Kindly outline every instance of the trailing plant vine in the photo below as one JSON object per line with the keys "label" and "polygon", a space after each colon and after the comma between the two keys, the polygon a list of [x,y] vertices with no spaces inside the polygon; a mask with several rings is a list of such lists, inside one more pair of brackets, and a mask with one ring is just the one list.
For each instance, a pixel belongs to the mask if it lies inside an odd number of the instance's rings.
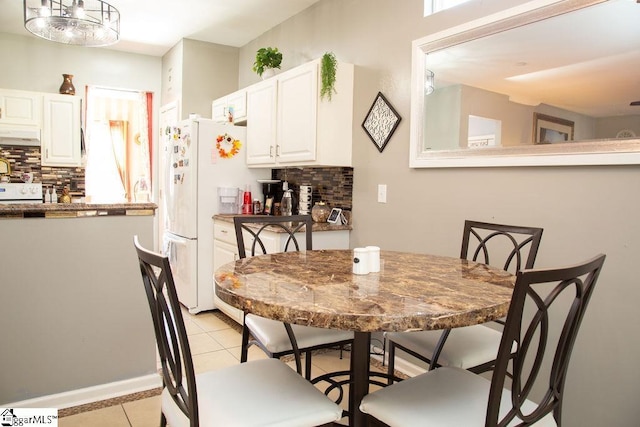
{"label": "trailing plant vine", "polygon": [[334,86],[335,86],[337,65],[337,60],[335,56],[332,52],[327,52],[322,56],[321,63],[321,90],[320,94],[322,101],[326,96],[330,102],[333,94],[337,93]]}

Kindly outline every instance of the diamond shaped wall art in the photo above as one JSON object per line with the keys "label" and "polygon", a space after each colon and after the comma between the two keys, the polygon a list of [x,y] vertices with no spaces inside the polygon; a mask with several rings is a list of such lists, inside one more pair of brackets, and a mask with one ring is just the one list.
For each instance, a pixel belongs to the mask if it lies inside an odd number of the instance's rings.
{"label": "diamond shaped wall art", "polygon": [[366,116],[362,126],[381,154],[402,118],[391,105],[381,92],[378,93],[369,111]]}

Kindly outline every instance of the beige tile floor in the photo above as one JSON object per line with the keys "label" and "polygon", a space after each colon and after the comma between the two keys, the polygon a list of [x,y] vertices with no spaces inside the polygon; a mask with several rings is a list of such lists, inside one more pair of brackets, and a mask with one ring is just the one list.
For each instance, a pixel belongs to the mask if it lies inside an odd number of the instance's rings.
{"label": "beige tile floor", "polygon": [[[241,334],[220,318],[220,314],[206,312],[192,315],[184,311],[185,324],[189,338],[196,373],[225,368],[239,363],[240,356]],[[160,416],[160,405],[159,396],[143,399],[59,418],[59,427],[147,427],[158,427]],[[326,372],[332,372],[349,369],[349,352],[343,352],[343,359],[339,359],[339,350],[313,355],[312,375],[316,376]],[[267,357],[261,350],[254,346],[249,350],[249,360],[253,360]]]}

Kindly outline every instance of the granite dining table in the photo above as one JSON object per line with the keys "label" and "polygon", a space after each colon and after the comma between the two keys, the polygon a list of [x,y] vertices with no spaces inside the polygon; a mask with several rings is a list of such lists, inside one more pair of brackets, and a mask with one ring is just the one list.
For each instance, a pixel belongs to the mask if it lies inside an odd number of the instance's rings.
{"label": "granite dining table", "polygon": [[352,347],[353,369],[349,391],[349,426],[366,426],[366,418],[358,409],[360,401],[369,391],[370,374],[369,370],[371,333],[379,331],[410,331],[447,329],[483,323],[506,316],[516,276],[505,271],[482,264],[458,258],[412,253],[381,251],[379,272],[360,275],[352,274],[353,254],[352,250],[313,250],[304,252],[287,252],[241,259],[221,266],[215,273],[215,292],[221,300],[248,313],[294,324],[334,329],[354,331],[354,342]]}

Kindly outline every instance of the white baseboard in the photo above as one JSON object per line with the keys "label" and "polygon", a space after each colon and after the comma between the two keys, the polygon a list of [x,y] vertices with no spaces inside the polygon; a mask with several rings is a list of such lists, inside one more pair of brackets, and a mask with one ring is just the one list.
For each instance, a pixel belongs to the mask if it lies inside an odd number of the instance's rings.
{"label": "white baseboard", "polygon": [[53,408],[62,409],[81,405],[98,401],[110,399],[126,395],[153,389],[162,386],[161,377],[156,373],[150,375],[84,388],[12,403],[3,404],[4,407],[35,408]]}
{"label": "white baseboard", "polygon": [[[424,368],[414,364],[396,355],[395,362],[395,370],[399,371],[408,376],[413,377],[426,372],[427,370]],[[373,345],[371,347],[371,357],[378,361],[385,363],[385,366],[387,366],[388,360],[388,353],[385,352],[380,348]],[[384,362],[383,361],[383,357],[385,358]]]}

